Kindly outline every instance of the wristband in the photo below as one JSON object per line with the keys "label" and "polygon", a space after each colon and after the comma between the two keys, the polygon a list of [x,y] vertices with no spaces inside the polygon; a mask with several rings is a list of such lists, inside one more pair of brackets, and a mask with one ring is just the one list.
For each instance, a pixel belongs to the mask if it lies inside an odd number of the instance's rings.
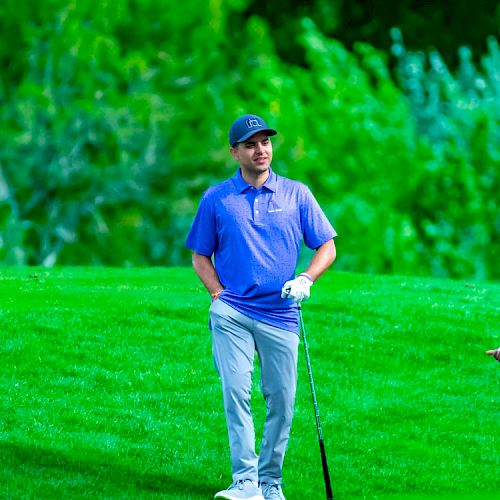
{"label": "wristband", "polygon": [[303,276],[307,278],[312,282],[310,283],[314,283],[314,281],[310,275],[306,273],[300,273],[298,276],[298,277]]}
{"label": "wristband", "polygon": [[212,294],[211,295],[211,296],[214,301],[218,299],[221,294],[223,290],[219,290],[219,291]]}

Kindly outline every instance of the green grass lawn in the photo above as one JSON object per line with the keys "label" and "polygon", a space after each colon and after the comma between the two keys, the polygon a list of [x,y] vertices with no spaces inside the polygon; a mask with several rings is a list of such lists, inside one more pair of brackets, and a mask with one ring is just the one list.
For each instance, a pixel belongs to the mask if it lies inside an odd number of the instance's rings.
{"label": "green grass lawn", "polygon": [[[231,482],[227,438],[219,383],[211,357],[211,338],[207,327],[209,298],[191,269],[3,268],[0,272],[0,477],[2,498],[132,498],[208,499]],[[500,284],[351,274],[330,271],[315,286],[303,312],[335,499],[499,498],[500,463],[500,365],[483,351],[500,346]],[[316,430],[304,356],[301,348],[296,412],[285,465],[285,491],[288,500],[325,498]],[[253,402],[258,437],[265,416],[256,367]]]}

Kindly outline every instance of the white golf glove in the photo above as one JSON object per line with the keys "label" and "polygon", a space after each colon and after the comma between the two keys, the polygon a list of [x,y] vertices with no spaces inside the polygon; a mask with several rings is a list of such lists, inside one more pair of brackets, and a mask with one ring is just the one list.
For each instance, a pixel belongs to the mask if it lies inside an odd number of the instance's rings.
{"label": "white golf glove", "polygon": [[298,304],[306,300],[310,297],[310,288],[313,283],[313,281],[308,274],[302,273],[297,278],[288,281],[283,285],[281,297],[284,298],[290,299]]}

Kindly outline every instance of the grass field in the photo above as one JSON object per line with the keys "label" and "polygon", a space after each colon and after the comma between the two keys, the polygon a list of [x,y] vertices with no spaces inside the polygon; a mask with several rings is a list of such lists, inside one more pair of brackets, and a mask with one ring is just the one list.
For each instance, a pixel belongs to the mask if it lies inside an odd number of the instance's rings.
{"label": "grass field", "polygon": [[[0,477],[2,498],[127,498],[208,499],[231,481],[226,431],[219,383],[211,358],[211,339],[207,328],[209,299],[191,269],[5,268],[0,271]],[[500,346],[500,284],[350,274],[331,271],[313,287],[311,300],[303,306],[309,347],[335,499],[500,498],[500,365],[483,351]],[[296,412],[285,465],[285,491],[288,500],[325,498],[317,436],[304,357],[301,349]],[[256,369],[252,399],[258,436],[265,417]]]}

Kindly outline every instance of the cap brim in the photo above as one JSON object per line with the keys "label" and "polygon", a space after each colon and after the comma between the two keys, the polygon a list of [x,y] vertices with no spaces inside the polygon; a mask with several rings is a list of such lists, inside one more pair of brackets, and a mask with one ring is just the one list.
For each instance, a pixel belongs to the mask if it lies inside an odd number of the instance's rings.
{"label": "cap brim", "polygon": [[268,137],[271,136],[277,135],[277,131],[273,129],[259,129],[261,130],[251,131],[244,135],[232,144],[233,145],[245,141],[254,135],[258,134],[259,133],[265,133]]}

